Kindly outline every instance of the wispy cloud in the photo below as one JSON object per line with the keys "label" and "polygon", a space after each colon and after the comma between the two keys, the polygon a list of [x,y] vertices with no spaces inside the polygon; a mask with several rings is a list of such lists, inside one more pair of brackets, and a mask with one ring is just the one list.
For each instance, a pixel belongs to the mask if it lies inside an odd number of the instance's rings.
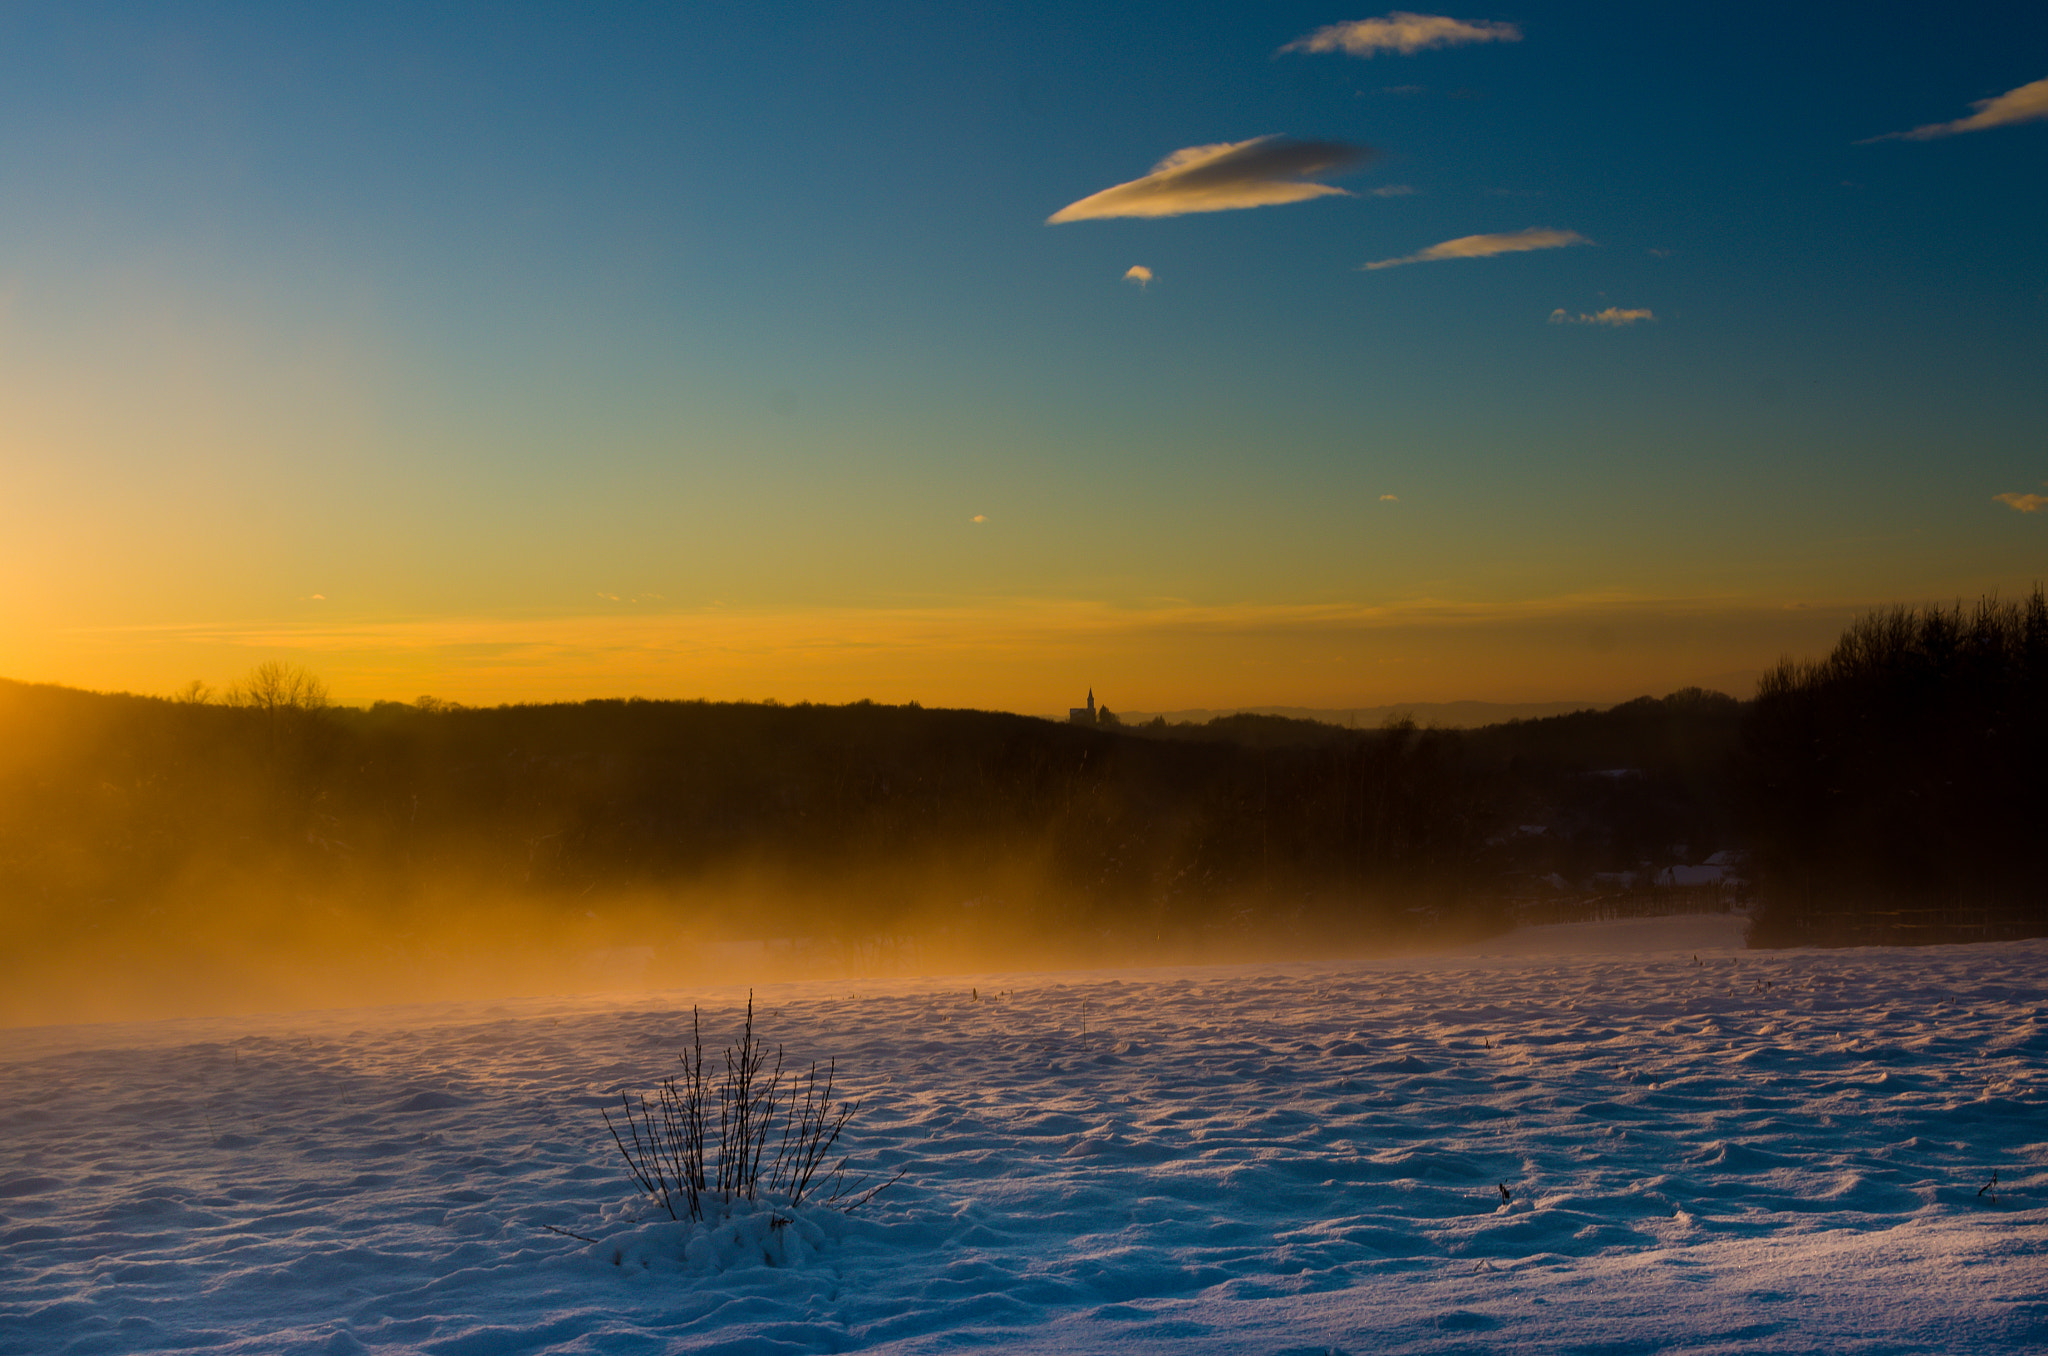
{"label": "wispy cloud", "polygon": [[970,522],[978,525],[987,523],[988,519],[986,515],[977,513],[971,517]]}
{"label": "wispy cloud", "polygon": [[1361,267],[1368,271],[1409,264],[1455,259],[1492,257],[1499,254],[1547,249],[1594,243],[1575,232],[1541,228],[1530,228],[1519,232],[1467,236],[1439,243],[1414,254],[1366,263]]}
{"label": "wispy cloud", "polygon": [[2048,497],[2040,494],[2008,492],[1993,496],[1994,501],[2006,504],[2022,513],[2035,513],[2048,506]]}
{"label": "wispy cloud", "polygon": [[1154,278],[1154,273],[1150,268],[1142,265],[1132,265],[1123,276],[1124,280],[1138,283],[1141,289],[1147,287]]}
{"label": "wispy cloud", "polygon": [[1466,21],[1443,16],[1396,11],[1379,18],[1351,21],[1326,26],[1281,48],[1280,52],[1341,52],[1367,59],[1382,51],[1408,55],[1428,49],[1488,42],[1519,42],[1523,34],[1514,24],[1488,21]]}
{"label": "wispy cloud", "polygon": [[1243,209],[1301,201],[1324,196],[1348,196],[1345,190],[1312,181],[1309,177],[1337,173],[1360,165],[1377,154],[1367,147],[1331,142],[1300,141],[1268,135],[1239,143],[1222,143],[1179,149],[1164,159],[1145,177],[1114,186],[1068,205],[1048,218],[1048,224],[1113,217],[1166,217],[1191,213]]}
{"label": "wispy cloud", "polygon": [[1388,503],[1399,502],[1399,495],[1388,493],[1379,496],[1379,502]]}
{"label": "wispy cloud", "polygon": [[1398,197],[1414,195],[1419,191],[1412,186],[1405,184],[1394,184],[1374,188],[1369,191],[1372,196],[1379,197]]}
{"label": "wispy cloud", "polygon": [[2048,78],[2015,88],[1994,98],[1972,102],[1974,113],[1967,117],[1865,139],[1857,144],[1867,144],[1892,139],[1927,140],[2003,126],[2048,119]]}
{"label": "wispy cloud", "polygon": [[1609,307],[1595,313],[1582,313],[1572,315],[1562,308],[1555,309],[1547,319],[1553,324],[1582,324],[1627,327],[1641,321],[1655,321],[1655,316],[1649,308],[1629,309]]}

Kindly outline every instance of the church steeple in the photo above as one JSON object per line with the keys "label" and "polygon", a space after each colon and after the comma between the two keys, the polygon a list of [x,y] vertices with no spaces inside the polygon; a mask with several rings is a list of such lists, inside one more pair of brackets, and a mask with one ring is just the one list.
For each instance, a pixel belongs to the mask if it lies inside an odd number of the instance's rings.
{"label": "church steeple", "polygon": [[1098,709],[1091,686],[1088,692],[1086,707],[1069,708],[1069,721],[1075,723],[1096,724],[1098,719]]}

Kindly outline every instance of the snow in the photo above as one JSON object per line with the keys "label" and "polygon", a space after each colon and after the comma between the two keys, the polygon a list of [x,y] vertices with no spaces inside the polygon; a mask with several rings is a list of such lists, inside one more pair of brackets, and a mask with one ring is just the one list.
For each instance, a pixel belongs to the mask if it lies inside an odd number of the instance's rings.
{"label": "snow", "polygon": [[1653,879],[1654,884],[1662,886],[1690,887],[1723,884],[1728,878],[1726,867],[1716,864],[1676,865],[1658,872]]}
{"label": "snow", "polygon": [[0,1352],[626,1353],[1003,1350],[1033,1352],[1471,1352],[1525,1347],[1608,1352],[2000,1352],[2048,1348],[2048,1115],[2048,941],[1901,950],[1742,952],[1737,918],[1709,915],[1527,929],[1453,954],[1378,961],[762,986],[758,1024],[797,1059],[838,1057],[842,1085],[867,1101],[848,1133],[857,1168],[907,1174],[862,1211],[741,1209],[701,1226],[678,1224],[634,1194],[598,1109],[672,1071],[693,1003],[704,1004],[708,1044],[735,1032],[744,990],[7,1031],[0,1044]]}

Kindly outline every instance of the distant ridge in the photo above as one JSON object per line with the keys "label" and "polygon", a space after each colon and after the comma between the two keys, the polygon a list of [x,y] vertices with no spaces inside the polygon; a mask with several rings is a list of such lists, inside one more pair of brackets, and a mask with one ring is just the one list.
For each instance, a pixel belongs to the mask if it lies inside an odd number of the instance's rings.
{"label": "distant ridge", "polygon": [[1534,719],[1589,710],[1607,710],[1614,702],[1501,703],[1477,701],[1407,703],[1349,708],[1312,708],[1288,706],[1265,706],[1215,709],[1199,708],[1158,712],[1117,710],[1117,718],[1127,725],[1144,723],[1162,715],[1169,724],[1204,724],[1213,719],[1240,714],[1270,715],[1359,728],[1376,728],[1390,718],[1411,718],[1418,726],[1448,728],[1474,728],[1521,719]]}

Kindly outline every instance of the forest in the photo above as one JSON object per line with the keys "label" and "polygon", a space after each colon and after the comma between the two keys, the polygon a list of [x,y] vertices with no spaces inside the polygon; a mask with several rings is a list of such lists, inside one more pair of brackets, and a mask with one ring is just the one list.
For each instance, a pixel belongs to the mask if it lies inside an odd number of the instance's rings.
{"label": "forest", "polygon": [[1941,940],[2048,933],[2038,827],[2048,820],[2048,608],[2039,589],[2021,602],[1880,611],[1857,622],[1824,660],[1780,664],[1749,700],[1693,689],[1608,708],[1468,730],[1341,727],[1279,717],[1229,716],[1200,725],[1096,726],[969,710],[627,700],[469,709],[438,701],[334,707],[314,674],[271,663],[219,699],[196,689],[172,700],[0,682],[0,886],[7,951],[146,969],[201,945],[220,951],[219,918],[254,940],[341,915],[364,922],[390,946],[454,947],[440,919],[484,937],[508,918],[594,919],[630,906],[639,931],[779,947],[785,959],[914,963],[1280,956],[1308,947],[1371,951],[1594,911],[1750,904],[1755,944]]}

